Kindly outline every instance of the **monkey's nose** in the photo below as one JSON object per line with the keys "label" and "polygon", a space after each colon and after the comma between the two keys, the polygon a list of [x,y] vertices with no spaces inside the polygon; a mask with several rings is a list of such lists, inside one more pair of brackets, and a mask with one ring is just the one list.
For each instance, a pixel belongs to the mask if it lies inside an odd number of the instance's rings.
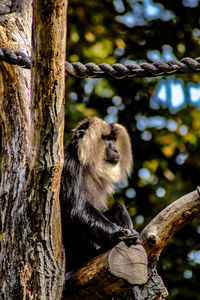
{"label": "monkey's nose", "polygon": [[106,157],[106,161],[112,164],[117,164],[119,162],[120,156],[119,151],[118,153],[117,149],[109,149],[109,151],[107,151]]}

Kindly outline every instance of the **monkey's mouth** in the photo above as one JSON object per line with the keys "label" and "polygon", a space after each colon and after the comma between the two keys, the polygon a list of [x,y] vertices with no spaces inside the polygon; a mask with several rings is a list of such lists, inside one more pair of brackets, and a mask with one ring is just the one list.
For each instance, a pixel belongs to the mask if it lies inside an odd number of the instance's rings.
{"label": "monkey's mouth", "polygon": [[119,162],[120,156],[119,152],[115,150],[113,151],[107,151],[105,161],[111,164],[115,165]]}
{"label": "monkey's mouth", "polygon": [[119,162],[119,158],[114,158],[110,159],[106,159],[106,163],[107,162],[111,164],[115,165]]}

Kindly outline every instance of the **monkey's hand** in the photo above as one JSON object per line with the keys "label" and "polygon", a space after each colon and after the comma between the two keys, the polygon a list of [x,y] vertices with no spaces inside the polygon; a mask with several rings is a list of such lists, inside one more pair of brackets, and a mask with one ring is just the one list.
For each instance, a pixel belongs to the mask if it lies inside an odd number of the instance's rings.
{"label": "monkey's hand", "polygon": [[132,235],[125,236],[120,238],[120,240],[125,242],[125,243],[128,247],[132,245],[141,244],[140,238],[138,233],[137,232],[135,233],[130,234]]}
{"label": "monkey's hand", "polygon": [[116,243],[121,242],[119,241],[123,241],[125,242],[127,246],[134,245],[142,243],[140,242],[139,233],[133,229],[130,229],[120,228],[120,231],[116,232],[114,236],[115,236],[115,239]]}

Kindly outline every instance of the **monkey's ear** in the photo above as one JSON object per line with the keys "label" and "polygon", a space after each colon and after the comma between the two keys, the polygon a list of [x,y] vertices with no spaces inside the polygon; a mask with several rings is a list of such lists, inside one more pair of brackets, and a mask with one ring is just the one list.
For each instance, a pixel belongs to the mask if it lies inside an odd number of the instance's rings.
{"label": "monkey's ear", "polygon": [[73,133],[73,139],[77,139],[76,140],[83,138],[83,137],[85,134],[89,126],[89,120],[85,120],[76,127]]}
{"label": "monkey's ear", "polygon": [[84,134],[85,134],[86,130],[81,129],[79,130],[75,133],[75,137],[78,139],[79,139],[83,138]]}

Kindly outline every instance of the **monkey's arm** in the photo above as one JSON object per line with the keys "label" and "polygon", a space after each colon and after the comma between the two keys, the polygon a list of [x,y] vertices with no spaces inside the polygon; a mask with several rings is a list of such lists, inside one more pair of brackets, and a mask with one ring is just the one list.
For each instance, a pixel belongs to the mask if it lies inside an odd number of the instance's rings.
{"label": "monkey's arm", "polygon": [[110,247],[116,244],[124,237],[129,237],[133,235],[132,231],[121,226],[116,224],[116,221],[111,221],[93,206],[90,193],[85,182],[85,176],[84,171],[78,160],[71,155],[75,152],[71,151],[68,155],[65,151],[65,165],[63,171],[63,175],[62,180],[60,197],[61,203],[61,208],[63,223],[65,223],[67,229],[69,223],[75,231],[80,232],[84,235],[90,236],[91,240],[101,245],[103,243]]}
{"label": "monkey's arm", "polygon": [[129,236],[129,237],[134,234],[128,229],[126,229],[110,221],[102,214],[89,203],[87,201],[83,206],[79,206],[74,208],[71,212],[71,219],[74,225],[78,227],[82,231],[88,233],[94,241],[101,244],[102,242],[107,244],[108,246],[112,246],[118,243],[122,239]]}

